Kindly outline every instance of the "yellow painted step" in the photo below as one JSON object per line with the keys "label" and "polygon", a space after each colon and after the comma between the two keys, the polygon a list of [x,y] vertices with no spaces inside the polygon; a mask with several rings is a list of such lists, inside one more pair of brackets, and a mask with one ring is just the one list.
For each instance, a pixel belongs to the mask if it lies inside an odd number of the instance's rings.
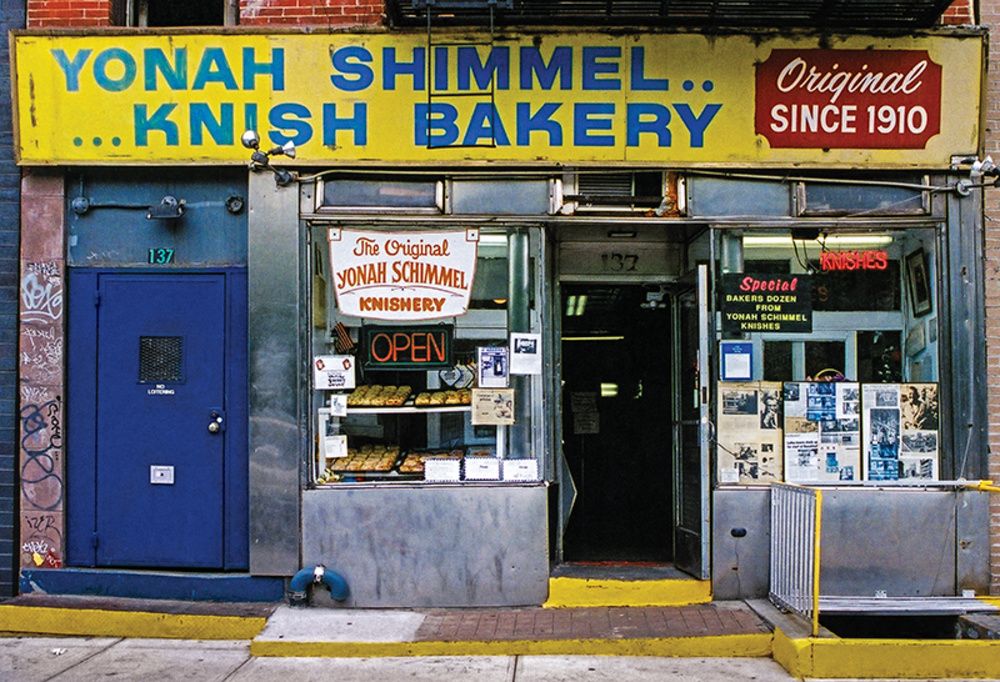
{"label": "yellow painted step", "polygon": [[250,639],[259,634],[266,624],[266,618],[260,617],[182,614],[16,605],[0,605],[0,632],[54,635],[227,640],[232,639]]}
{"label": "yellow painted step", "polygon": [[692,579],[665,579],[641,580],[602,579],[567,577],[551,577],[549,581],[549,597],[543,606],[550,608],[616,606],[628,607],[679,606],[712,602],[711,582]]}

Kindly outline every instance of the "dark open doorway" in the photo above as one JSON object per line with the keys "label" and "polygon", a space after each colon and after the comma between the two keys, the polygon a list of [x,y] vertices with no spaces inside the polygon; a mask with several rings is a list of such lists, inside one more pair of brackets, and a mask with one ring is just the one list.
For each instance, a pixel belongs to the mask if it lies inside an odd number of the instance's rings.
{"label": "dark open doorway", "polygon": [[564,536],[564,559],[569,561],[664,562],[672,560],[672,390],[671,361],[673,345],[669,295],[658,285],[563,284],[561,297],[562,323],[563,449],[579,493]]}

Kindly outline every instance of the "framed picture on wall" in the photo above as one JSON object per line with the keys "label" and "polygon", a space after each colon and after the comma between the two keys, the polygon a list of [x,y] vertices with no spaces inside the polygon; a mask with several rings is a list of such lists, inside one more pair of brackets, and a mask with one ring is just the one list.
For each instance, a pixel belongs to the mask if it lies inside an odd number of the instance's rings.
{"label": "framed picture on wall", "polygon": [[932,309],[931,294],[931,286],[928,272],[926,256],[924,249],[920,248],[906,256],[906,261],[908,292],[911,303],[913,316],[918,317],[928,314]]}

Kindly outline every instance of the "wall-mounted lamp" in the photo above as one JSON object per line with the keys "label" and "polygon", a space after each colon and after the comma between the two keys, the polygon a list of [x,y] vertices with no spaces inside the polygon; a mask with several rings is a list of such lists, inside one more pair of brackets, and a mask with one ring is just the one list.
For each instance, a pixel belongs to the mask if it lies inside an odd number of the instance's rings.
{"label": "wall-mounted lamp", "polygon": [[185,206],[185,202],[183,199],[179,200],[171,195],[167,195],[162,198],[160,203],[149,207],[146,216],[148,220],[174,220],[178,219],[184,214]]}
{"label": "wall-mounted lamp", "polygon": [[294,181],[296,175],[285,169],[279,169],[271,166],[270,157],[283,155],[294,159],[296,155],[295,145],[290,140],[283,145],[276,146],[265,152],[260,150],[260,137],[255,130],[247,130],[242,134],[241,139],[243,146],[252,150],[249,166],[250,170],[256,172],[266,169],[274,173],[276,185],[284,187]]}

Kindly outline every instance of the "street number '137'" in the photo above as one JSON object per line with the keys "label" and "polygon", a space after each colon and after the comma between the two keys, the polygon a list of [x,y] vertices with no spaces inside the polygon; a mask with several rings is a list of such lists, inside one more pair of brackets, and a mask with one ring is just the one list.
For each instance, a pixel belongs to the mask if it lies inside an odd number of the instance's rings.
{"label": "street number '137'", "polygon": [[639,259],[638,255],[615,253],[605,253],[601,255],[603,270],[613,272],[631,272],[637,270],[637,264]]}

